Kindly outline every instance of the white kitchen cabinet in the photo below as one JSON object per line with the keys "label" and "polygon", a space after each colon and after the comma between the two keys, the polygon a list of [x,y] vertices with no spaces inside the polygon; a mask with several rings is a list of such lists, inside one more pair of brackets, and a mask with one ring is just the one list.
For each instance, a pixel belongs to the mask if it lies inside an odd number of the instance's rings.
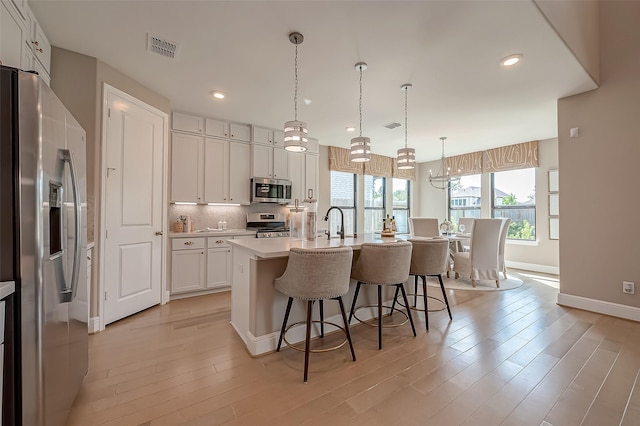
{"label": "white kitchen cabinet", "polygon": [[251,142],[251,125],[247,124],[237,123],[230,123],[229,128],[230,126],[230,138],[237,141],[247,142]]}
{"label": "white kitchen cabinet", "polygon": [[0,4],[0,63],[3,65],[25,69],[30,69],[29,64],[25,64],[25,56],[27,59],[30,55],[27,45],[29,38],[29,31],[27,23],[14,7],[13,3],[3,0]]}
{"label": "white kitchen cabinet", "polygon": [[172,132],[171,187],[171,202],[202,202],[204,197],[203,171],[204,138],[198,136]]}
{"label": "white kitchen cabinet", "polygon": [[251,148],[252,150],[252,176],[254,177],[280,179],[289,179],[289,161],[288,152],[282,148],[276,148],[265,145],[253,144]]}
{"label": "white kitchen cabinet", "polygon": [[50,74],[51,46],[44,32],[33,14],[27,6],[26,10],[28,11],[27,18],[27,22],[30,39],[28,41],[29,46],[33,54],[34,60],[32,66],[41,75],[46,73],[47,79]]}
{"label": "white kitchen cabinet", "polygon": [[215,119],[205,118],[205,135],[218,138],[229,138],[229,122]]}
{"label": "white kitchen cabinet", "polygon": [[204,151],[204,202],[216,202],[221,203],[228,202],[229,193],[228,189],[229,171],[228,155],[229,145],[229,140],[212,139],[208,138],[204,141],[205,146]]}
{"label": "white kitchen cabinet", "polygon": [[201,290],[205,288],[206,284],[206,267],[205,246],[206,238],[175,238],[172,240],[171,271],[171,294]]}
{"label": "white kitchen cabinet", "polygon": [[172,129],[175,130],[186,132],[199,134],[203,134],[205,126],[204,125],[204,118],[187,114],[176,112],[172,112]]}
{"label": "white kitchen cabinet", "polygon": [[217,289],[231,286],[231,248],[226,238],[222,238],[208,237],[208,244],[207,269],[207,278],[206,289]]}
{"label": "white kitchen cabinet", "polygon": [[309,154],[319,154],[319,143],[318,139],[310,138],[308,140],[306,153]]}
{"label": "white kitchen cabinet", "polygon": [[274,135],[274,131],[272,129],[256,126],[252,126],[252,142],[256,144],[269,145],[273,146]]}
{"label": "white kitchen cabinet", "polygon": [[307,198],[309,189],[313,189],[314,198],[318,198],[318,156],[313,154],[297,153],[289,153],[289,178],[292,182],[292,201],[297,198],[300,202]]}
{"label": "white kitchen cabinet", "polygon": [[273,133],[273,146],[276,147],[284,147],[284,131],[280,130],[274,130]]}
{"label": "white kitchen cabinet", "polygon": [[250,166],[250,145],[245,143],[231,142],[229,144],[229,202],[234,203],[238,203],[244,205],[250,205],[250,179],[251,175]]}

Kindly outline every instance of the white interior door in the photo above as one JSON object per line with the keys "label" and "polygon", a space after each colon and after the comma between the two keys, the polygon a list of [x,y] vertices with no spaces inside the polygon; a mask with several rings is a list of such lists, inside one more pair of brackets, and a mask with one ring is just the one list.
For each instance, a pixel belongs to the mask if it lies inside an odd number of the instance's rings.
{"label": "white interior door", "polygon": [[163,159],[167,115],[111,87],[105,89],[108,112],[106,120],[104,187],[104,229],[104,321],[105,325],[160,303],[162,299],[163,193],[164,172]]}

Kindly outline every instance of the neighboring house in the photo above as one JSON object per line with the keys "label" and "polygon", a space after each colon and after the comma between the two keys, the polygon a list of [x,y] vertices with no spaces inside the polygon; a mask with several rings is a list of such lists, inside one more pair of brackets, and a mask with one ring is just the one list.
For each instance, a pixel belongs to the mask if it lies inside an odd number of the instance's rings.
{"label": "neighboring house", "polygon": [[[481,203],[481,188],[476,186],[470,186],[458,190],[451,195],[451,207],[480,207]],[[496,188],[496,204],[502,204],[502,199],[509,195]]]}

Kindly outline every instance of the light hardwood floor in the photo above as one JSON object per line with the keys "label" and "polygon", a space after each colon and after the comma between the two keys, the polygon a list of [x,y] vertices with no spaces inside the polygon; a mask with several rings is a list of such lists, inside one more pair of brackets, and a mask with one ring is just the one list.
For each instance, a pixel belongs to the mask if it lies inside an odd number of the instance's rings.
{"label": "light hardwood floor", "polygon": [[302,383],[303,354],[290,349],[252,359],[230,325],[230,294],[224,293],[173,301],[110,325],[104,332],[89,337],[89,372],[69,418],[69,425],[328,425],[500,425],[640,425],[640,323],[557,306],[553,277],[541,277],[521,272],[525,285],[513,290],[494,292],[448,291],[454,319],[450,322],[445,311],[430,313],[430,333],[424,331],[424,315],[414,311],[418,336],[414,339],[408,326],[384,330],[382,351],[377,349],[377,329],[361,325],[351,327],[357,359],[352,363],[347,347],[325,354],[311,354],[308,384]]}

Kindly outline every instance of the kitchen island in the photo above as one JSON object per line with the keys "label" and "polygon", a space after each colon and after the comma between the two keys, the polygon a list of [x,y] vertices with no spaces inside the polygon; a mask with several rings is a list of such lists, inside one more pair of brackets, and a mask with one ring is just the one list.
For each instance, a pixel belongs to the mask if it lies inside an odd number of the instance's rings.
{"label": "kitchen island", "polygon": [[[381,238],[380,235],[367,234],[358,238],[333,239],[319,238],[313,242],[287,238],[229,240],[232,247],[232,278],[231,323],[253,357],[275,351],[288,298],[274,289],[273,280],[283,274],[287,266],[289,251],[292,247],[315,248],[323,248],[349,246],[354,250],[354,264],[358,257],[362,243],[372,242],[381,243],[407,239],[409,235],[401,235],[391,238]],[[340,315],[337,303],[329,301],[325,305],[324,312],[325,320],[341,324],[343,321]],[[360,302],[367,305],[377,304],[376,287],[365,286],[361,289]],[[289,324],[305,320],[305,307],[296,299],[290,315]],[[304,341],[304,324],[290,328],[287,337],[290,342]],[[375,309],[363,309],[358,311],[358,316],[364,320],[376,317]],[[352,285],[348,294],[343,297],[345,307],[350,308],[356,285]],[[394,293],[390,291],[385,296],[385,300],[391,299]],[[312,330],[312,336],[317,335],[316,330]],[[314,318],[318,315],[315,309]]]}

